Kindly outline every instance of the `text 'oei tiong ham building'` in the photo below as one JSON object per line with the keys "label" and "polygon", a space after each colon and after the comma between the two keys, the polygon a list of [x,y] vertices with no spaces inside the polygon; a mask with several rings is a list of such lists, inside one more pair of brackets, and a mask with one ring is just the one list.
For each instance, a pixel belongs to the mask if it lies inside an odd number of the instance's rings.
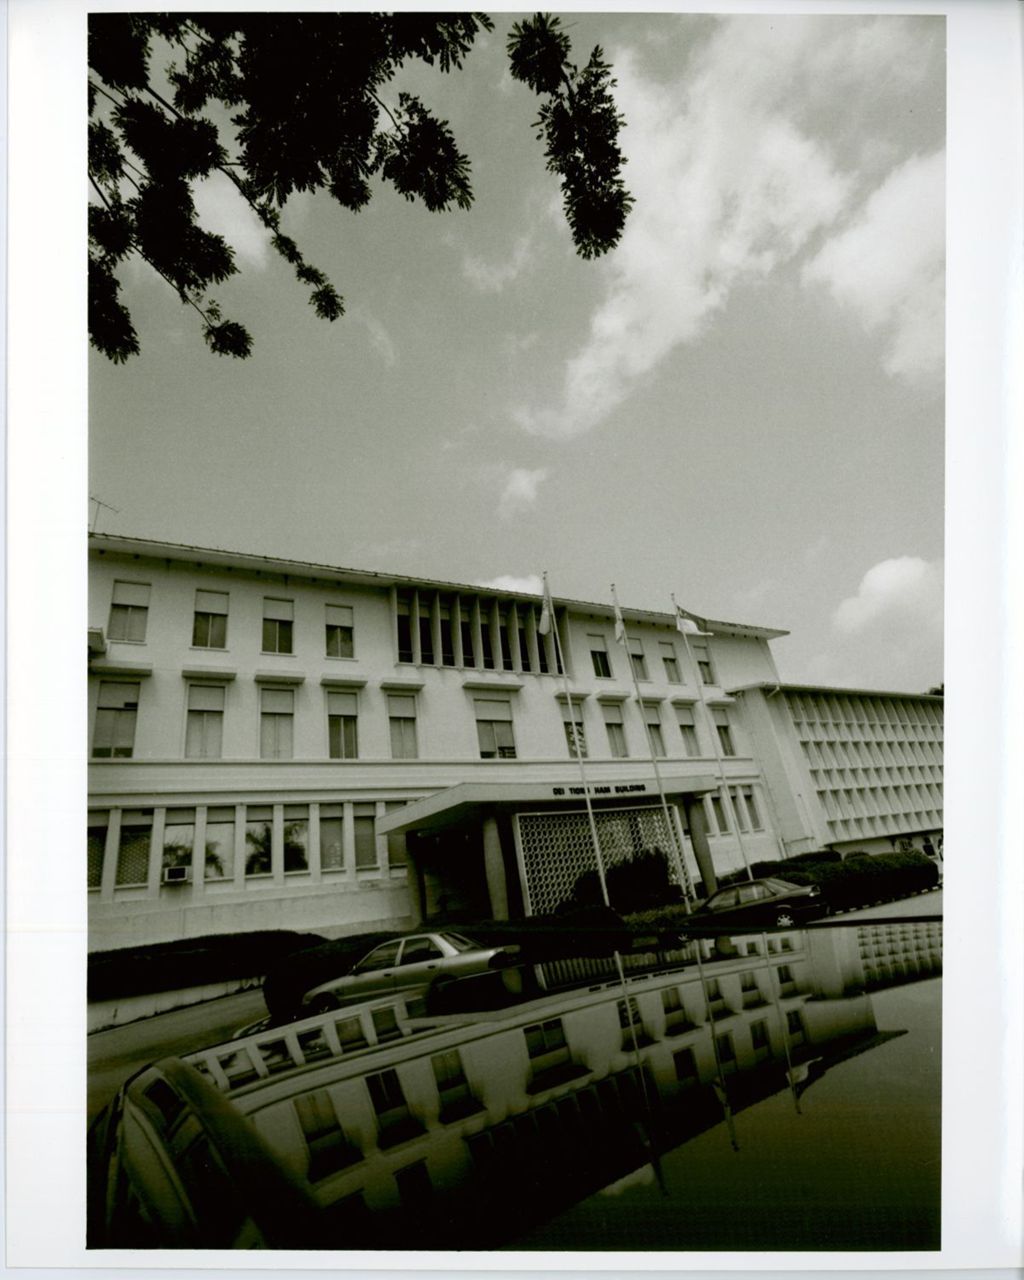
{"label": "text 'oei tiong ham building'", "polygon": [[184,937],[270,928],[313,930],[327,935],[400,928],[441,916],[502,918],[550,912],[568,901],[594,861],[587,797],[607,865],[654,848],[669,854],[677,877],[699,886],[751,863],[823,847],[868,850],[939,841],[941,830],[941,698],[780,686],[768,642],[785,632],[695,617],[684,636],[674,615],[623,608],[624,644],[611,606],[555,599],[550,627],[540,597],[94,533],[90,538],[89,691],[90,779],[88,850],[91,950]]}

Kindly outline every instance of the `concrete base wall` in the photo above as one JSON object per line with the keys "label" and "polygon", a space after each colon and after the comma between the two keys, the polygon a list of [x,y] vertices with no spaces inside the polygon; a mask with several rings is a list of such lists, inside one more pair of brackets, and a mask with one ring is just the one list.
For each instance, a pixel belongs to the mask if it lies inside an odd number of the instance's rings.
{"label": "concrete base wall", "polygon": [[87,1032],[91,1033],[123,1025],[170,1011],[194,1005],[249,989],[258,988],[262,982],[258,976],[178,990],[92,1003],[88,1005]]}

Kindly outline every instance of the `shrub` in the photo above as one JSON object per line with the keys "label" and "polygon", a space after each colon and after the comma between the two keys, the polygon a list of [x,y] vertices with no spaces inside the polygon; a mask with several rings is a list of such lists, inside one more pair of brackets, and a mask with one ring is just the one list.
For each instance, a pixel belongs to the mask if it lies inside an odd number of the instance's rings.
{"label": "shrub", "polygon": [[[668,858],[659,846],[637,852],[627,859],[614,863],[607,868],[605,876],[610,904],[614,910],[626,912],[639,910],[680,898],[680,889],[671,882]],[[597,871],[591,870],[580,875],[576,880],[571,898],[567,906],[572,908],[603,905],[604,900]]]}
{"label": "shrub", "polygon": [[86,991],[90,1001],[118,999],[262,975],[270,963],[279,957],[323,941],[319,935],[280,930],[207,936],[89,954]]}

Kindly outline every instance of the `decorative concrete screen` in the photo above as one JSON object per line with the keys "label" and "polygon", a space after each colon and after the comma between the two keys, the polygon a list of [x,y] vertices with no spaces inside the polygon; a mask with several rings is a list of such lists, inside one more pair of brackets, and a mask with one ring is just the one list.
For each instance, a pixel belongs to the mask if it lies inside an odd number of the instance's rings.
{"label": "decorative concrete screen", "polygon": [[[521,813],[514,816],[517,851],[523,876],[527,910],[533,914],[546,914],[571,898],[578,877],[597,868],[589,820],[585,810],[554,813]],[[606,870],[642,851],[658,847],[667,855],[672,881],[678,882],[672,839],[662,809],[634,808],[611,810],[595,810],[594,818]]]}

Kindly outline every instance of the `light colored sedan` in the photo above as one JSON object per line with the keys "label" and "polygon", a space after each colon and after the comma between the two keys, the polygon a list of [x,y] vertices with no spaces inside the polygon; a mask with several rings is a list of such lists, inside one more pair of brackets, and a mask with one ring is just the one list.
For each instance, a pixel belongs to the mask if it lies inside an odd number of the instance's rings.
{"label": "light colored sedan", "polygon": [[428,987],[438,977],[462,978],[508,968],[518,963],[519,947],[515,944],[486,948],[458,933],[444,931],[417,934],[391,940],[379,945],[365,956],[346,974],[316,986],[302,997],[303,1013],[326,1011],[365,997]]}

